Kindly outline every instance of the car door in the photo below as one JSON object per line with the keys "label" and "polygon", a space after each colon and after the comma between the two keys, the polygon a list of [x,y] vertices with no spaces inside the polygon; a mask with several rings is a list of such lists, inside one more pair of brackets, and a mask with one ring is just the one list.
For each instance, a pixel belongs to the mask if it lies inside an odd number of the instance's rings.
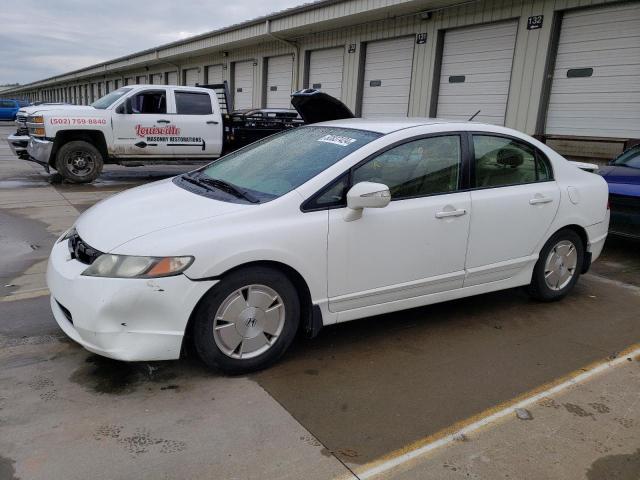
{"label": "car door", "polygon": [[332,312],[344,312],[340,319],[347,319],[358,309],[394,302],[401,308],[403,303],[421,296],[462,287],[470,217],[470,192],[459,191],[462,156],[461,137],[455,133],[415,139],[389,149],[357,166],[324,193],[325,200],[330,202],[340,190],[363,181],[382,183],[390,187],[391,201],[387,207],[379,209],[365,209],[361,218],[355,221],[345,221],[346,207],[329,209],[328,256],[328,281],[329,307]]}
{"label": "car door", "polygon": [[173,150],[171,146],[180,133],[174,122],[174,116],[169,106],[173,105],[170,89],[156,87],[147,89],[139,90],[127,98],[115,109],[113,119],[113,137],[114,149],[117,156],[128,157],[161,156],[173,156]]}
{"label": "car door", "polygon": [[523,141],[510,137],[496,134],[474,133],[472,137],[473,155],[471,200],[473,207],[467,256],[465,287],[510,278],[537,260],[536,246],[545,238],[558,209],[560,200],[560,190],[553,178],[553,173],[548,159],[534,147]]}
{"label": "car door", "polygon": [[14,102],[10,100],[0,100],[0,119],[6,120],[13,118],[13,113],[15,109]]}
{"label": "car door", "polygon": [[213,92],[181,90],[175,88],[174,95],[176,108],[175,123],[180,131],[179,140],[171,143],[176,155],[182,155],[190,157],[199,156],[216,156],[220,154],[222,149],[222,124],[217,97]]}

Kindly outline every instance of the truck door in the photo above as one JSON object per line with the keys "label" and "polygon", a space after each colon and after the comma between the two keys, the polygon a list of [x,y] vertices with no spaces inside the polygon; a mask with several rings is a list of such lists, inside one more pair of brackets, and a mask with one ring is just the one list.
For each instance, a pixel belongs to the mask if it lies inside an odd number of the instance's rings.
{"label": "truck door", "polygon": [[125,99],[115,110],[113,121],[114,154],[119,157],[173,156],[171,144],[179,133],[179,128],[174,124],[175,117],[167,107],[172,104],[170,96],[170,89],[156,87],[140,90]]}
{"label": "truck door", "polygon": [[174,89],[174,95],[176,108],[175,123],[178,130],[177,137],[171,144],[175,155],[183,157],[215,157],[220,155],[222,148],[222,120],[217,98],[215,92]]}

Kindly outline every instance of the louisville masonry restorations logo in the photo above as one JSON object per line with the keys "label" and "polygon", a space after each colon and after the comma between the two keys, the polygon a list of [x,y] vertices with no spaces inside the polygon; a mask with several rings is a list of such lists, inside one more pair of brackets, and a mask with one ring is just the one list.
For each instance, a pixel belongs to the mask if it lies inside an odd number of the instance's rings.
{"label": "louisville masonry restorations logo", "polygon": [[170,125],[159,127],[154,126],[150,127],[145,127],[141,125],[136,125],[135,129],[137,136],[141,137],[152,136],[175,136],[180,134],[180,128],[173,125]]}

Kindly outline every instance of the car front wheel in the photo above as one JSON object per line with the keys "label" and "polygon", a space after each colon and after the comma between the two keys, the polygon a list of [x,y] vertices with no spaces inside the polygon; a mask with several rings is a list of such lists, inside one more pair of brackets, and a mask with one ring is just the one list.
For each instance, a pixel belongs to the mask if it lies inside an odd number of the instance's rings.
{"label": "car front wheel", "polygon": [[231,374],[245,373],[265,368],[281,357],[293,341],[300,321],[300,303],[296,288],[286,276],[276,269],[260,266],[236,271],[226,276],[204,297],[195,313],[193,334],[196,351],[205,364]]}
{"label": "car front wheel", "polygon": [[532,297],[542,301],[557,301],[567,295],[577,282],[581,271],[584,259],[584,245],[582,240],[576,232],[567,229],[558,232],[552,236],[542,249],[534,270],[531,283],[528,289]]}
{"label": "car front wheel", "polygon": [[71,141],[61,146],[57,153],[55,167],[65,180],[75,183],[89,183],[95,180],[99,176],[102,171],[104,162],[102,155],[96,147],[88,142],[80,140]]}

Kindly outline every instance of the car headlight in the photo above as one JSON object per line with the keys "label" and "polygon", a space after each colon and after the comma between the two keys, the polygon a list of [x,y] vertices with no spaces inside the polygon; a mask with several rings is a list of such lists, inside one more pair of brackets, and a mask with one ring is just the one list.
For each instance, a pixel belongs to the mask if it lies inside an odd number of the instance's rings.
{"label": "car headlight", "polygon": [[178,275],[187,269],[192,263],[194,258],[190,256],[168,257],[152,257],[103,254],[94,261],[94,263],[85,270],[82,275],[87,276],[121,278],[154,278]]}
{"label": "car headlight", "polygon": [[75,235],[77,233],[76,230],[75,226],[73,226],[60,236],[56,242],[57,243],[67,240],[71,237]]}

